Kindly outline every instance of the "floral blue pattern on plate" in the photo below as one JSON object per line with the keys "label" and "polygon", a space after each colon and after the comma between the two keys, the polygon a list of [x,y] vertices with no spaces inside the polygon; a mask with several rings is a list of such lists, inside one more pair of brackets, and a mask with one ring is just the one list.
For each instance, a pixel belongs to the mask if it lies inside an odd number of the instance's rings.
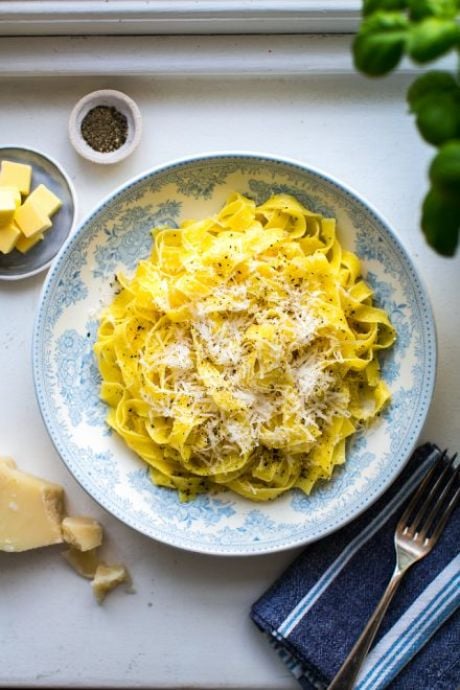
{"label": "floral blue pattern on plate", "polygon": [[[431,307],[410,258],[384,220],[356,194],[326,175],[296,162],[257,154],[215,154],[179,161],[154,169],[129,182],[100,204],[62,249],[44,285],[34,333],[33,360],[36,391],[43,418],[56,447],[70,471],[91,496],[115,516],[145,535],[184,549],[220,555],[245,555],[266,553],[298,546],[325,536],[359,514],[380,495],[401,470],[417,440],[431,400],[435,376],[436,344]],[[181,505],[174,491],[152,485],[145,466],[104,423],[106,408],[98,398],[99,378],[92,351],[98,316],[115,292],[114,274],[119,270],[132,272],[138,260],[148,255],[151,244],[149,231],[153,226],[178,225],[183,218],[202,218],[219,210],[229,193],[235,190],[253,197],[258,204],[274,193],[291,193],[310,208],[337,217],[341,242],[361,256],[367,278],[374,288],[376,302],[386,309],[398,331],[398,342],[382,360],[382,374],[392,390],[392,403],[372,426],[349,443],[346,465],[335,472],[332,481],[319,485],[309,498],[296,490],[269,504],[254,504],[227,491],[199,496],[195,501]]]}

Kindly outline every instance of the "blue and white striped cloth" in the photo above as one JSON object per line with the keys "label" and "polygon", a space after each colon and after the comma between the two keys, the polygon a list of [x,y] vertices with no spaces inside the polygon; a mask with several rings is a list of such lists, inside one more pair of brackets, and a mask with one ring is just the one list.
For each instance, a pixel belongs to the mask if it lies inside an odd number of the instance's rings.
{"label": "blue and white striped cloth", "polygon": [[[440,450],[432,444],[426,444],[416,450],[402,474],[387,492],[364,514],[338,532],[309,546],[280,578],[252,607],[251,617],[268,638],[304,690],[325,690],[342,663],[373,610],[393,572],[395,562],[393,537],[396,525],[408,498],[428,468],[437,458]],[[460,510],[455,510],[437,546],[428,556],[413,567],[405,577],[389,609],[357,681],[356,690],[457,690],[460,686]]]}

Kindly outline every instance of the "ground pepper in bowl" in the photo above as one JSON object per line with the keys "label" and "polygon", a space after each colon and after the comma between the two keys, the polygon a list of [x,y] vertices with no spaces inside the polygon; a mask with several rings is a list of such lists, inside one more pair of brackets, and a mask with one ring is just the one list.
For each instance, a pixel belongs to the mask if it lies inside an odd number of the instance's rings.
{"label": "ground pepper in bowl", "polygon": [[112,152],[120,148],[127,141],[128,127],[128,122],[125,115],[112,106],[100,105],[88,111],[81,123],[81,133],[84,139],[90,147],[96,151],[103,153],[107,153]]}

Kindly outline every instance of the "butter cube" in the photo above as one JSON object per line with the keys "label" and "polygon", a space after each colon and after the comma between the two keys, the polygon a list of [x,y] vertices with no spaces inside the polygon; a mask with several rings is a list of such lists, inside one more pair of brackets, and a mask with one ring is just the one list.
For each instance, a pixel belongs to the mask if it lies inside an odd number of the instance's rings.
{"label": "butter cube", "polygon": [[34,246],[44,238],[44,235],[41,233],[37,233],[29,238],[25,237],[24,233],[20,232],[20,236],[16,243],[15,248],[24,254],[26,253]]}
{"label": "butter cube", "polygon": [[18,188],[19,187],[10,186],[6,186],[0,185],[0,190],[1,190],[6,193],[12,195],[14,199],[16,207],[17,209],[21,204],[21,194]]}
{"label": "butter cube", "polygon": [[123,565],[107,565],[103,563],[100,563],[97,568],[92,585],[93,592],[98,602],[101,604],[108,592],[109,592],[122,583],[129,581],[129,573]]}
{"label": "butter cube", "polygon": [[58,485],[20,471],[16,467],[14,461],[9,458],[0,460],[0,550],[10,552],[18,552],[62,542],[61,523],[62,519],[64,496],[63,488]]}
{"label": "butter cube", "polygon": [[87,517],[66,517],[62,523],[62,531],[64,540],[72,546],[81,551],[88,551],[94,549],[102,544],[102,539],[103,535],[102,526],[94,519]]}
{"label": "butter cube", "polygon": [[13,221],[5,226],[0,227],[0,252],[4,254],[10,253],[16,246],[18,241],[23,237],[21,231],[17,227]]}
{"label": "butter cube", "polygon": [[28,238],[38,233],[42,233],[46,230],[50,228],[52,224],[48,217],[32,202],[26,200],[23,205],[18,208],[14,216],[14,220],[25,236]]}
{"label": "butter cube", "polygon": [[28,202],[33,202],[35,206],[41,210],[43,214],[50,217],[62,206],[62,201],[50,190],[45,185],[41,184],[31,192],[27,199]]}
{"label": "butter cube", "polygon": [[21,202],[21,198],[17,188],[9,187],[0,187],[0,226],[7,224],[12,221],[15,212]]}
{"label": "butter cube", "polygon": [[29,194],[32,174],[32,167],[29,165],[3,160],[1,165],[0,176],[0,186],[8,186],[17,187],[21,194],[25,195]]}
{"label": "butter cube", "polygon": [[78,574],[88,579],[93,579],[95,575],[99,562],[97,555],[97,549],[88,550],[83,552],[72,547],[68,550],[62,553],[62,555]]}

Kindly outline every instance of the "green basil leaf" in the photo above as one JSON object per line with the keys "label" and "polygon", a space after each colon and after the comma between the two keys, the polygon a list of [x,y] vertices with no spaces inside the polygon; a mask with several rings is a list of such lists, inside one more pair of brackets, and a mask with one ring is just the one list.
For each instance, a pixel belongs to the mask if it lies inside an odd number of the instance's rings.
{"label": "green basil leaf", "polygon": [[377,11],[384,10],[389,11],[406,9],[408,6],[408,0],[364,0],[363,5],[362,12],[365,17]]}
{"label": "green basil leaf", "polygon": [[353,53],[355,66],[360,71],[369,76],[380,76],[389,72],[397,66],[403,54],[406,41],[409,23],[404,14],[393,12],[379,12],[366,19],[362,23],[359,31],[353,42]]}
{"label": "green basil leaf", "polygon": [[445,93],[460,89],[452,74],[448,72],[437,70],[433,70],[418,77],[412,84],[408,90],[407,95],[407,99],[411,112],[417,112],[420,103],[424,101],[425,97],[441,93]]}
{"label": "green basil leaf", "polygon": [[411,26],[408,37],[407,48],[408,53],[413,60],[420,63],[428,62],[437,58],[444,54],[459,43],[460,39],[460,28],[454,20],[447,20],[436,18],[427,18],[420,22]]}
{"label": "green basil leaf", "polygon": [[460,207],[460,140],[454,140],[442,145],[431,164],[429,172],[431,182],[434,189],[444,198],[456,204]]}
{"label": "green basil leaf", "polygon": [[409,0],[409,7],[410,19],[414,21],[419,21],[428,17],[438,17],[446,19],[453,19],[456,17],[458,8],[457,5],[457,0]]}
{"label": "green basil leaf", "polygon": [[428,192],[423,203],[421,224],[423,232],[429,245],[434,248],[437,252],[445,256],[454,256],[458,244],[460,224],[460,206],[450,204],[433,189]]}
{"label": "green basil leaf", "polygon": [[460,136],[460,88],[456,91],[441,93],[437,93],[426,96],[419,104],[416,119],[417,126],[423,138],[429,143],[435,146],[439,146],[447,142]]}

